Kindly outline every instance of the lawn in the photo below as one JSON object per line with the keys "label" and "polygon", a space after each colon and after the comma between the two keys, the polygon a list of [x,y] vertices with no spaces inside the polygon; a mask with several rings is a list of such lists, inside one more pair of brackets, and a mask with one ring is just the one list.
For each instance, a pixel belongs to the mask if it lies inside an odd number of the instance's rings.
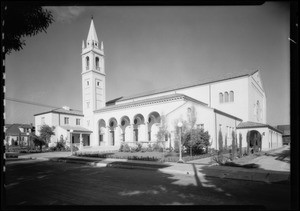
{"label": "lawn", "polygon": [[[136,160],[152,161],[161,162],[177,162],[179,159],[179,153],[174,152],[160,152],[156,151],[148,152],[150,151],[142,152],[121,152],[117,151],[101,152],[83,152],[77,151],[79,152],[75,152],[75,155],[81,157],[90,157],[111,158],[121,159]],[[204,154],[192,156],[189,156],[189,154],[183,154],[183,159],[184,161],[188,161],[207,157],[211,157],[211,155],[209,154]]]}

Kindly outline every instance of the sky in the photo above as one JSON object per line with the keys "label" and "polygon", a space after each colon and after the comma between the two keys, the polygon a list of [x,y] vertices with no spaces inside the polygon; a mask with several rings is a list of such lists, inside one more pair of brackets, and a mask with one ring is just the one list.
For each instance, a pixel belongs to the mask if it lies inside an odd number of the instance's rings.
{"label": "sky", "polygon": [[[13,52],[6,57],[6,97],[58,107],[68,106],[74,109],[82,110],[81,71],[81,54],[82,40],[86,40],[92,15],[99,40],[104,42],[106,81],[106,101],[122,96],[126,96],[150,90],[175,86],[179,84],[190,84],[207,76],[216,76],[226,73],[239,73],[247,69],[259,69],[267,99],[267,123],[271,125],[290,124],[290,43],[289,39],[290,25],[290,11],[288,2],[267,2],[262,5],[252,6],[131,6],[45,7],[53,13],[55,22],[50,25],[46,33],[40,33],[32,37],[25,37],[26,46],[21,51]],[[34,114],[51,110],[50,108],[6,100],[5,109],[6,123],[34,123]]]}

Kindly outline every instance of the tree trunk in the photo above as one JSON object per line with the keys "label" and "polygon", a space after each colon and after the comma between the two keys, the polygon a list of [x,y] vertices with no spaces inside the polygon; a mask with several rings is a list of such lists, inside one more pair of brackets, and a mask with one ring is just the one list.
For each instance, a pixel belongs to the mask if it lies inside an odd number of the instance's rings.
{"label": "tree trunk", "polygon": [[192,147],[190,147],[190,156],[192,156]]}

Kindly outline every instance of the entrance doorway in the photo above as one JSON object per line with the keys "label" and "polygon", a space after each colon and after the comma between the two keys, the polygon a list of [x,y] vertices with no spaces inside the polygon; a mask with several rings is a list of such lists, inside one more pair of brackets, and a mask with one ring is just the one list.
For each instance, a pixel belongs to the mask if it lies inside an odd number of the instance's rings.
{"label": "entrance doorway", "polygon": [[261,151],[262,145],[262,138],[261,134],[257,131],[256,130],[252,130],[247,133],[247,142],[250,153],[253,154],[253,153]]}

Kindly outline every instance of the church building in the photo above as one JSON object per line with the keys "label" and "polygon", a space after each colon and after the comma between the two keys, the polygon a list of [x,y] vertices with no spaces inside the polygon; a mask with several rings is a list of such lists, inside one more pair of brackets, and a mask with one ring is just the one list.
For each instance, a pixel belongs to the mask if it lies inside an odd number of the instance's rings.
{"label": "church building", "polygon": [[[82,150],[118,150],[122,142],[133,143],[151,143],[157,141],[157,133],[160,127],[164,126],[168,132],[164,145],[173,147],[178,140],[177,127],[178,122],[188,121],[194,116],[196,120],[195,127],[202,128],[210,134],[210,148],[219,149],[219,139],[221,133],[223,146],[232,146],[232,130],[237,134],[237,144],[241,138],[243,148],[249,142],[251,147],[261,142],[260,149],[265,150],[282,146],[282,132],[266,123],[267,108],[266,108],[267,100],[259,70],[244,71],[239,74],[225,74],[221,76],[209,79],[204,79],[194,84],[146,92],[129,96],[121,97],[110,101],[106,101],[106,74],[109,74],[109,70],[105,71],[105,58],[103,42],[99,42],[94,23],[92,18],[86,42],[82,41],[82,105],[83,112],[79,115],[81,119],[80,130],[75,125],[65,130],[65,135],[69,136],[72,141],[76,132],[78,137],[74,143],[78,143]],[[37,124],[42,116],[38,114],[34,116]]]}

